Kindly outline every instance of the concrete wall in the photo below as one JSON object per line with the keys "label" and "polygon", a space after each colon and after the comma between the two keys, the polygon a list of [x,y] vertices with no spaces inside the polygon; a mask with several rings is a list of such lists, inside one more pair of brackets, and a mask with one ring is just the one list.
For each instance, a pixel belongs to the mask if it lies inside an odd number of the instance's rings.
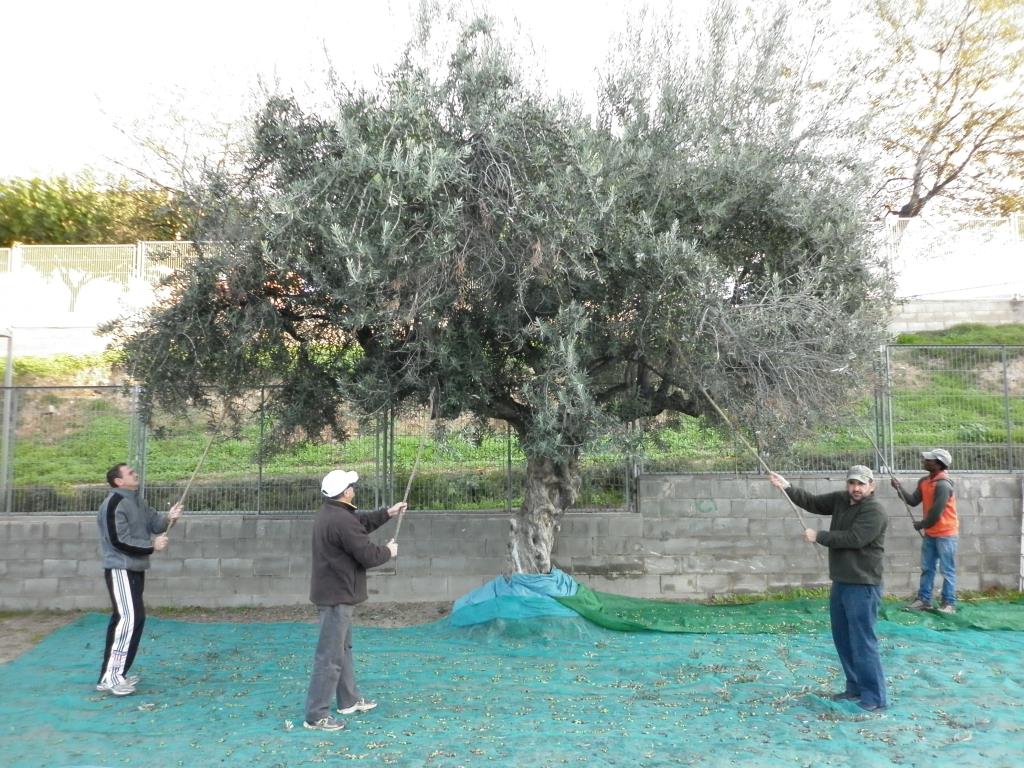
{"label": "concrete wall", "polygon": [[[593,588],[625,595],[682,599],[732,593],[747,593],[827,583],[827,567],[814,553],[822,548],[802,542],[800,524],[784,499],[762,477],[653,475],[640,478],[640,512],[566,513],[553,557],[557,565]],[[183,518],[173,532],[170,550],[154,557],[146,590],[148,605],[191,605],[211,607],[300,604],[307,602],[311,516],[197,515]],[[504,514],[480,512],[412,512],[403,524],[398,562],[370,572],[371,601],[453,600],[503,571],[508,520]],[[0,518],[0,609],[106,609],[108,604],[97,554],[93,515]],[[957,476],[962,523],[959,568],[960,588],[1017,587],[1021,561],[1022,482],[1020,475]],[[890,488],[879,490],[891,517],[887,539],[886,588],[889,593],[910,595],[917,584],[920,540]],[[841,487],[844,477],[801,479],[794,475],[789,479],[817,493]],[[374,535],[383,540],[391,535],[393,522]],[[814,528],[828,525],[810,514],[804,517]]]}
{"label": "concrete wall", "polygon": [[1016,297],[1005,299],[936,300],[905,300],[896,310],[889,330],[894,334],[914,331],[941,330],[958,324],[969,323],[995,324],[1024,323],[1024,298]]}

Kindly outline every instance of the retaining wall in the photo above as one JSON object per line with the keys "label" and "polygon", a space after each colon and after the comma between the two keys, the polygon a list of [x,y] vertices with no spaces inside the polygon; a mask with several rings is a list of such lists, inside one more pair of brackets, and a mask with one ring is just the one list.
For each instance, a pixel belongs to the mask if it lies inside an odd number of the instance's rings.
{"label": "retaining wall", "polygon": [[[730,593],[751,593],[828,583],[824,548],[803,542],[801,526],[786,501],[762,476],[652,475],[639,479],[639,512],[570,512],[564,516],[553,559],[559,567],[596,589],[639,597],[695,599]],[[172,533],[171,548],[153,557],[145,591],[148,605],[223,607],[303,604],[307,603],[312,515],[192,515],[184,516]],[[403,524],[398,560],[370,572],[370,599],[378,602],[453,600],[493,578],[504,569],[508,518],[500,513],[411,511]],[[94,514],[64,516],[8,516],[0,519],[0,609],[108,609],[108,603],[98,558]],[[1022,479],[1020,475],[955,475],[961,519],[959,581],[960,589],[1018,588],[1021,564]],[[886,592],[910,596],[919,576],[919,540],[903,507],[887,485],[878,490],[890,516],[886,545]],[[794,474],[789,480],[818,493],[842,487],[845,476],[802,478]],[[827,520],[805,513],[811,527],[827,527]],[[373,535],[382,542],[391,535],[392,522]]]}
{"label": "retaining wall", "polygon": [[889,329],[892,334],[917,331],[941,330],[958,324],[975,323],[994,325],[1014,323],[1024,323],[1024,298],[1016,297],[1000,299],[941,300],[904,300],[895,309]]}

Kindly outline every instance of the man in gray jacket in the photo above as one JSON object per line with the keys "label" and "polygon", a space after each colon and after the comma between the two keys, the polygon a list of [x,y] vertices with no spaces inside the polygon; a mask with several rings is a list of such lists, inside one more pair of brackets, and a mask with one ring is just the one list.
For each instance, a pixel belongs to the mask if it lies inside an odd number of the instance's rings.
{"label": "man in gray jacket", "polygon": [[383,547],[370,540],[368,534],[405,510],[407,506],[404,501],[369,513],[358,513],[355,504],[357,472],[334,469],[322,479],[321,490],[324,502],[315,519],[312,540],[312,565],[310,599],[319,609],[320,631],[306,703],[305,728],[336,732],[344,727],[344,722],[330,713],[331,703],[335,699],[341,715],[373,710],[378,703],[362,698],[355,681],[352,654],[351,626],[354,605],[367,600],[366,569],[384,564],[397,555],[397,543],[392,539]]}
{"label": "man in gray jacket", "polygon": [[107,481],[112,489],[101,504],[97,518],[100,552],[103,563],[105,579],[112,606],[112,613],[108,627],[102,666],[96,690],[118,696],[133,694],[139,677],[128,676],[140,642],[145,620],[143,597],[146,570],[150,568],[150,554],[167,548],[168,538],[165,532],[182,514],[182,504],[176,504],[165,514],[145,505],[138,495],[139,479],[134,469],[124,463],[113,466],[107,473]]}

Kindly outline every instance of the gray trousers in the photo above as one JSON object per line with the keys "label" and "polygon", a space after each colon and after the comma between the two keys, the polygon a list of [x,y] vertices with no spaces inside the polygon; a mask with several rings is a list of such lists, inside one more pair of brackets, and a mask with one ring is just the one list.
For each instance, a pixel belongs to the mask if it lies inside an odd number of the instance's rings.
{"label": "gray trousers", "polygon": [[350,706],[360,699],[354,677],[351,636],[353,605],[337,605],[333,606],[318,606],[320,626],[319,639],[315,654],[305,709],[306,722],[313,723],[330,715],[332,698],[340,709]]}

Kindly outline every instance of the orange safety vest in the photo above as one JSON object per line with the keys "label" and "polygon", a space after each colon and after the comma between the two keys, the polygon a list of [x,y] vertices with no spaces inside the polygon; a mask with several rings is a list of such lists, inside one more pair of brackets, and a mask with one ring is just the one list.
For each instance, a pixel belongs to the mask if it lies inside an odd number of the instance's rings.
{"label": "orange safety vest", "polygon": [[[958,536],[959,528],[955,497],[955,493],[951,493],[938,521],[932,527],[924,529],[924,533],[931,537],[945,537]],[[922,500],[923,515],[926,517],[932,506],[935,493],[935,485],[940,480],[949,480],[948,473],[944,470],[936,474],[922,479],[919,484]]]}

